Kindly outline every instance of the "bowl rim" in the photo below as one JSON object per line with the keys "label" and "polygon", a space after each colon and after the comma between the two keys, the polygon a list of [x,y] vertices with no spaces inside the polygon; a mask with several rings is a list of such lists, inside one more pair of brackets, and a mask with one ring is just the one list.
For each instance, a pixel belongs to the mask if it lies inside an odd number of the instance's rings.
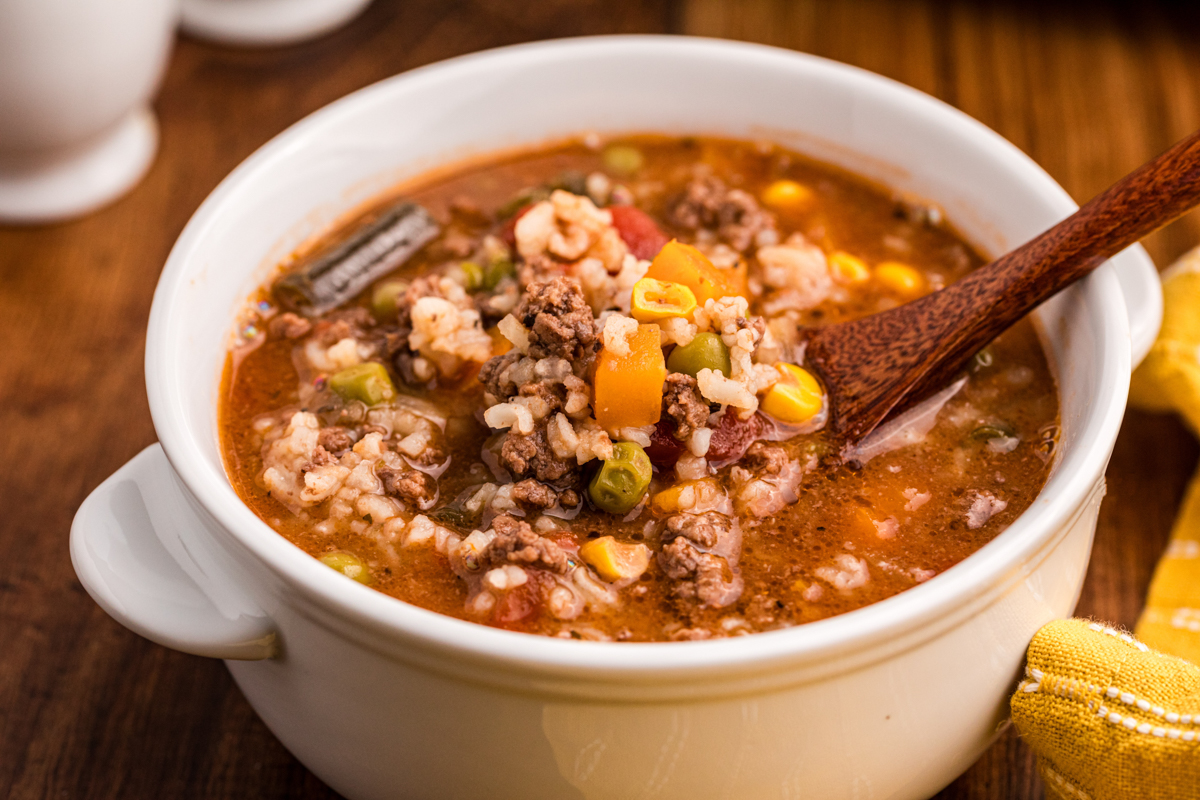
{"label": "bowl rim", "polygon": [[1089,305],[1095,304],[1106,323],[1098,332],[1098,382],[1113,389],[1093,403],[1074,446],[1058,466],[1063,480],[1052,498],[1043,495],[1008,528],[981,549],[927,583],[846,614],[790,628],[729,639],[670,643],[613,643],[567,640],[497,629],[425,610],[336,575],[270,528],[239,499],[223,470],[213,470],[198,449],[197,429],[190,423],[170,360],[176,348],[184,345],[170,309],[194,270],[193,257],[219,210],[245,185],[254,183],[278,161],[341,120],[410,86],[466,78],[506,65],[544,64],[602,52],[614,57],[653,56],[723,59],[796,72],[840,82],[863,93],[891,95],[960,137],[974,139],[1065,216],[1078,208],[1070,197],[1036,162],[982,123],[920,91],[865,70],[803,53],[762,45],[694,37],[650,35],[624,35],[569,38],[508,46],[455,57],[386,78],[324,106],[273,137],[224,178],[193,215],[172,248],[156,289],[147,330],[146,378],[152,418],[164,450],[185,487],[236,543],[308,600],[379,635],[389,636],[440,654],[512,669],[596,678],[700,677],[721,672],[759,670],[776,663],[810,663],[869,648],[922,628],[955,611],[1029,561],[1080,508],[1102,474],[1124,413],[1130,370],[1129,336],[1125,305],[1112,264],[1105,264],[1081,284]]}

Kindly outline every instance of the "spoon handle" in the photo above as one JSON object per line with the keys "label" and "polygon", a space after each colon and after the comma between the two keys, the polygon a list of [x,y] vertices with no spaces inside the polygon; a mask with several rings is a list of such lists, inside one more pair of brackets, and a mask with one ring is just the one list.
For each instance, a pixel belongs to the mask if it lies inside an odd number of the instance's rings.
{"label": "spoon handle", "polygon": [[1013,316],[998,327],[999,331],[1046,299],[1093,270],[1102,262],[1188,211],[1200,202],[1200,134],[1199,130],[1178,143],[1161,155],[1140,167],[1089,201],[1070,217],[971,275],[959,283],[976,282],[983,286],[1003,287],[1005,294],[1015,288]]}
{"label": "spoon handle", "polygon": [[1048,298],[1086,275],[1109,258],[1200,203],[1200,130],[1093,198],[1074,214],[1023,245],[943,289],[898,308],[849,323],[809,332],[807,357],[834,389],[831,423],[836,431],[853,439],[866,434],[894,410],[902,409],[946,384],[969,357]]}

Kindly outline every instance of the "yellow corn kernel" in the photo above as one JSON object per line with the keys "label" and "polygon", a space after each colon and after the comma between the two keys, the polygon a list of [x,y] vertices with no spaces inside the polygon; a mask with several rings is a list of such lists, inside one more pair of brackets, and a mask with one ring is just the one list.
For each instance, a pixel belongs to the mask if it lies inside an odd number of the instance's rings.
{"label": "yellow corn kernel", "polygon": [[649,278],[643,278],[635,283],[632,293],[631,314],[638,322],[649,323],[672,317],[689,318],[697,306],[696,297],[690,288],[680,283]]}
{"label": "yellow corn kernel", "polygon": [[586,541],[579,549],[580,558],[594,568],[601,578],[610,582],[638,579],[649,566],[651,555],[649,548],[639,543],[620,544],[611,536],[604,536],[597,539]]}
{"label": "yellow corn kernel", "polygon": [[786,209],[794,209],[808,204],[814,197],[813,191],[805,185],[792,180],[783,179],[775,181],[765,188],[762,194],[763,203],[772,207]]}
{"label": "yellow corn kernel", "polygon": [[765,413],[785,423],[798,424],[806,422],[819,413],[824,405],[823,392],[818,382],[809,372],[795,365],[779,362],[775,366],[781,377],[763,396],[760,407]]}
{"label": "yellow corn kernel", "polygon": [[651,500],[651,507],[655,512],[665,515],[673,514],[680,511],[692,509],[698,504],[705,504],[711,502],[719,491],[716,482],[710,479],[681,482],[655,494]]}
{"label": "yellow corn kernel", "polygon": [[918,271],[912,267],[902,263],[889,261],[879,264],[875,269],[875,276],[877,280],[889,289],[905,297],[911,298],[918,296],[924,292],[926,282],[924,276]]}
{"label": "yellow corn kernel", "polygon": [[853,285],[864,282],[870,278],[871,273],[864,261],[844,251],[836,251],[827,258],[834,279],[840,283]]}

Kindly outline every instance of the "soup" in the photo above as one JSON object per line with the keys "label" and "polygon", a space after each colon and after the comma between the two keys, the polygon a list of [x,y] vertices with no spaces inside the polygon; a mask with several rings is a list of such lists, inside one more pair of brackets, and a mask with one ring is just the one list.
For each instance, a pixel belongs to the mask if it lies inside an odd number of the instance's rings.
{"label": "soup", "polygon": [[[984,262],[933,208],[899,199],[878,185],[772,144],[703,138],[633,136],[607,142],[591,137],[444,172],[404,188],[402,203],[387,203],[280,266],[280,277],[252,299],[226,362],[219,411],[221,442],[229,478],[242,499],[271,527],[328,566],[401,600],[448,615],[513,630],[578,639],[653,641],[708,639],[784,628],[854,610],[930,580],[989,542],[1030,505],[1047,479],[1057,438],[1058,395],[1032,324],[1022,321],[977,354],[954,383],[859,444],[840,442],[823,428],[827,412],[820,384],[804,368],[800,331],[885,310],[947,285]],[[401,253],[403,263],[382,276],[386,253]]]}

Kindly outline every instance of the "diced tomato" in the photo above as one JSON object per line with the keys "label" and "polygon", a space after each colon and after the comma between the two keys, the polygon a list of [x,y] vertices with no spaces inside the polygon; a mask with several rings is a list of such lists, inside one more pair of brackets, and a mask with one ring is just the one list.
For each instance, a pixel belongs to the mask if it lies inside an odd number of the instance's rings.
{"label": "diced tomato", "polygon": [[492,624],[499,627],[514,629],[522,628],[536,621],[540,616],[545,604],[545,598],[554,585],[553,578],[540,569],[526,569],[527,582],[510,590],[501,593],[492,612]]}
{"label": "diced tomato", "polygon": [[651,217],[635,206],[609,206],[614,226],[632,254],[641,259],[652,260],[669,240]]}
{"label": "diced tomato", "polygon": [[768,431],[770,424],[764,417],[757,413],[746,419],[740,419],[736,411],[731,407],[726,410],[712,434],[708,451],[706,457],[708,461],[721,465],[735,461],[741,458],[752,443],[763,436]]}
{"label": "diced tomato", "polygon": [[673,420],[665,417],[658,422],[650,437],[650,445],[645,451],[653,464],[661,468],[672,467],[678,460],[684,450],[684,445],[674,438],[673,434],[676,426]]}
{"label": "diced tomato", "polygon": [[522,207],[505,222],[498,233],[499,238],[502,240],[511,248],[515,247],[516,242],[515,237],[515,227],[519,219],[531,209],[535,205],[531,203]]}
{"label": "diced tomato", "polygon": [[541,608],[542,600],[535,584],[530,582],[504,592],[500,596],[493,611],[492,618],[493,624],[502,627],[512,626],[517,623],[535,618]]}

